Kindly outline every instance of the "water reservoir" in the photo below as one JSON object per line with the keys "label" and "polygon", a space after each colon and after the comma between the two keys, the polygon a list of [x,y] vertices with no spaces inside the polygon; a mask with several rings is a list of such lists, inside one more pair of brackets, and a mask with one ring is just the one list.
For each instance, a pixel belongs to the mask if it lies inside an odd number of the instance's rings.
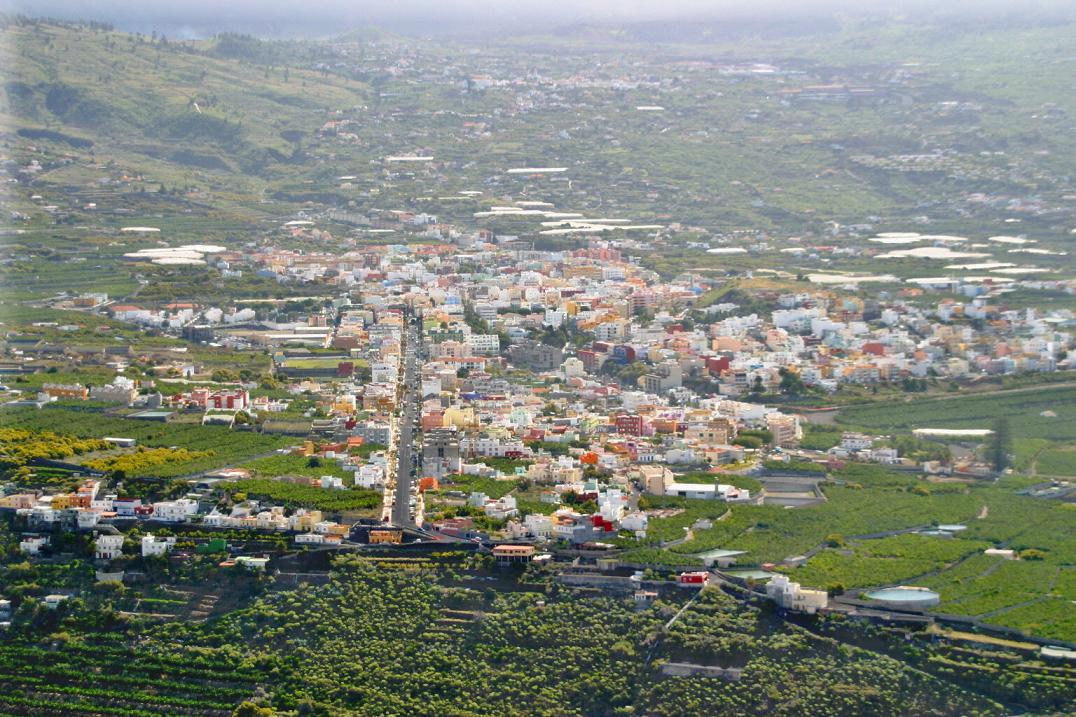
{"label": "water reservoir", "polygon": [[872,591],[863,596],[868,599],[889,607],[900,608],[923,609],[937,605],[940,601],[940,594],[923,587],[899,586]]}

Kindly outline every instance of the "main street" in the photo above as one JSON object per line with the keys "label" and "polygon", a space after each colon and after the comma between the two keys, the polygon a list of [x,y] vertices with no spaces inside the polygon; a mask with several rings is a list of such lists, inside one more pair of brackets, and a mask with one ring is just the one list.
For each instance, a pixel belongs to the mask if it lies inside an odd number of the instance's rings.
{"label": "main street", "polygon": [[392,523],[399,527],[413,527],[421,521],[421,500],[415,484],[416,462],[414,451],[415,431],[421,399],[420,390],[416,382],[417,371],[416,367],[419,348],[419,335],[414,326],[409,323],[402,334],[403,367],[399,409],[396,463],[395,497],[392,512]]}

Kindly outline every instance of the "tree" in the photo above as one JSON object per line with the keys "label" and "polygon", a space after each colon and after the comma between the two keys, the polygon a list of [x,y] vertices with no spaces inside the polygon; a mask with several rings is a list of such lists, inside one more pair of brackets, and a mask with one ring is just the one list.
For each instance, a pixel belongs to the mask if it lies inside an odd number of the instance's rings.
{"label": "tree", "polygon": [[232,717],[273,717],[276,713],[270,708],[266,707],[262,707],[252,702],[246,701],[238,706],[232,713]]}
{"label": "tree", "polygon": [[1000,417],[994,421],[992,428],[993,432],[988,445],[988,458],[997,472],[1001,472],[1010,465],[1012,446],[1012,438],[1010,425],[1007,417]]}
{"label": "tree", "polygon": [[760,375],[756,375],[749,393],[749,398],[756,400],[760,399],[764,393],[764,386],[762,377]]}
{"label": "tree", "polygon": [[801,395],[806,391],[806,387],[798,373],[790,370],[782,366],[779,370],[781,378],[779,386],[779,390],[782,394],[795,397]]}

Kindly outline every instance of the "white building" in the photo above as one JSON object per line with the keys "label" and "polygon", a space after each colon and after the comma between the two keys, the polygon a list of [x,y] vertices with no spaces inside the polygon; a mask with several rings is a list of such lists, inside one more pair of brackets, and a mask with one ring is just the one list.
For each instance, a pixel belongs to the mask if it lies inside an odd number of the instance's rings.
{"label": "white building", "polygon": [[518,514],[517,504],[514,496],[507,495],[497,500],[486,502],[483,509],[487,516],[496,520],[504,520]]}
{"label": "white building", "polygon": [[562,363],[561,368],[563,376],[567,379],[584,377],[586,373],[585,366],[580,359],[573,357],[569,357]]}
{"label": "white building", "polygon": [[117,376],[111,384],[90,387],[89,394],[90,400],[114,403],[121,403],[128,406],[137,398],[138,394],[134,381],[122,376]]}
{"label": "white building", "polygon": [[44,536],[26,536],[20,541],[19,546],[21,551],[30,555],[38,555],[42,547],[48,545],[49,541],[48,537]]}
{"label": "white building", "polygon": [[92,528],[98,524],[100,517],[100,513],[94,510],[79,510],[76,514],[77,528],[84,530]]}
{"label": "white building", "polygon": [[124,539],[124,535],[117,535],[103,534],[98,536],[95,542],[95,558],[99,560],[112,560],[121,556]]}
{"label": "white building", "polygon": [[531,513],[524,517],[523,524],[529,534],[536,537],[547,538],[551,536],[553,531],[552,519],[547,515],[536,513]]}
{"label": "white building", "polygon": [[638,511],[625,515],[620,522],[620,528],[635,533],[638,537],[640,533],[644,535],[648,528],[648,515],[644,512]]}
{"label": "white building", "polygon": [[153,517],[157,520],[165,522],[186,522],[190,516],[197,514],[198,510],[198,506],[197,501],[185,498],[172,501],[167,501],[157,502],[153,504]]}
{"label": "white building", "polygon": [[787,609],[813,614],[820,609],[824,609],[828,603],[828,594],[823,590],[802,589],[799,583],[791,582],[786,575],[775,575],[766,586],[766,595],[783,607]]}
{"label": "white building", "polygon": [[465,342],[472,355],[483,356],[496,356],[500,351],[500,338],[495,334],[470,334],[465,337]]}
{"label": "white building", "polygon": [[842,436],[840,444],[840,448],[849,451],[869,450],[873,445],[873,437],[860,433],[845,432]]}
{"label": "white building", "polygon": [[364,464],[355,471],[355,475],[354,484],[359,487],[371,489],[382,486],[384,482],[384,469],[382,466],[373,464]]}
{"label": "white building", "polygon": [[544,325],[554,328],[558,328],[564,324],[567,319],[567,314],[566,310],[562,308],[556,309],[546,309],[543,322]]}
{"label": "white building", "polygon": [[141,548],[143,557],[158,556],[164,555],[168,552],[175,546],[176,540],[174,536],[159,538],[150,534],[148,534],[142,537]]}

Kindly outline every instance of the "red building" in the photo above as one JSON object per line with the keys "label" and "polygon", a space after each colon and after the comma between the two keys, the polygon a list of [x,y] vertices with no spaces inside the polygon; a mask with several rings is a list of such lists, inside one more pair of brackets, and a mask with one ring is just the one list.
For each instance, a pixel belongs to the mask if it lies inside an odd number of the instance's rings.
{"label": "red building", "polygon": [[730,358],[727,356],[718,356],[716,357],[707,357],[705,361],[706,368],[708,372],[714,375],[718,375],[723,371],[730,369]]}
{"label": "red building", "polygon": [[642,416],[635,414],[621,414],[616,416],[615,421],[615,426],[616,432],[621,434],[639,436],[644,434],[644,420]]}
{"label": "red building", "polygon": [[249,393],[245,390],[238,390],[234,391],[223,391],[212,394],[208,398],[207,407],[218,409],[240,410],[248,408],[250,404]]}
{"label": "red building", "polygon": [[432,411],[424,412],[421,417],[421,431],[429,431],[443,426],[443,416],[444,412],[439,410]]}
{"label": "red building", "polygon": [[577,351],[576,355],[583,364],[587,371],[594,371],[598,369],[602,360],[605,356],[597,351],[586,349],[582,349]]}
{"label": "red building", "polygon": [[592,526],[597,530],[606,533],[611,533],[615,532],[615,528],[613,524],[598,514],[594,514],[590,516],[589,515]]}
{"label": "red building", "polygon": [[698,571],[694,572],[684,572],[679,574],[678,581],[678,586],[682,588],[691,588],[693,589],[705,587],[708,581],[709,573],[705,571]]}

